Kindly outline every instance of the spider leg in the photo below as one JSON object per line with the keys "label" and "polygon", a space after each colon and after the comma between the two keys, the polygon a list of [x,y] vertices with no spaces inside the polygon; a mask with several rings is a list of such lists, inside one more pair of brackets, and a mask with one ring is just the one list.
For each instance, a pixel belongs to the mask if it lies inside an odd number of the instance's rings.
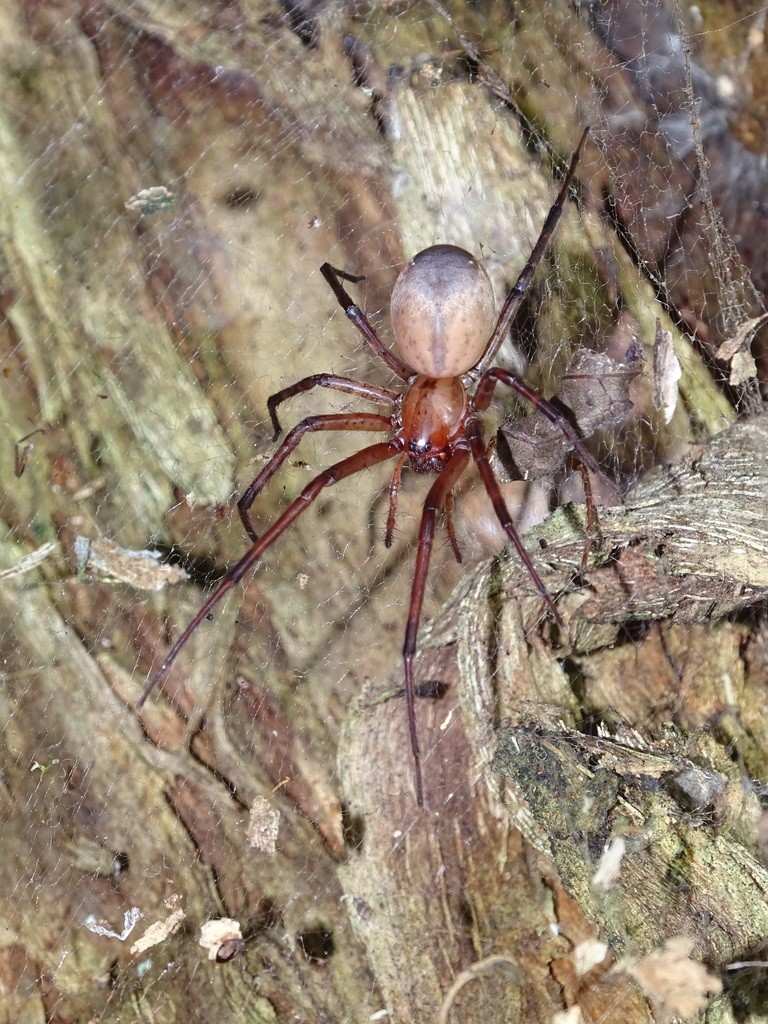
{"label": "spider leg", "polygon": [[476,379],[488,366],[496,354],[522,302],[524,296],[533,279],[536,269],[559,222],[578,163],[590,130],[588,126],[584,131],[573,155],[558,195],[548,214],[529,258],[505,301],[485,352],[474,368],[469,372],[472,379]]}
{"label": "spider leg", "polygon": [[349,431],[353,430],[374,431],[386,431],[391,429],[391,422],[389,417],[380,414],[368,413],[357,414],[329,414],[307,417],[292,429],[261,471],[248,487],[237,503],[238,512],[245,531],[253,543],[257,543],[258,537],[249,519],[248,512],[255,498],[299,443],[302,437],[308,432],[325,430]]}
{"label": "spider leg", "polygon": [[455,450],[429,491],[424,504],[419,533],[417,553],[403,651],[406,699],[409,729],[414,762],[414,776],[418,806],[424,807],[424,799],[420,755],[416,726],[413,666],[418,630],[438,513],[445,503],[447,496],[468,464],[469,452],[464,448]]}
{"label": "spider leg", "polygon": [[552,598],[537,571],[528,553],[521,540],[504,500],[487,456],[485,443],[477,420],[470,420],[467,425],[467,434],[471,452],[499,522],[516,549],[518,555],[537,589],[549,608],[558,624],[563,625],[562,619]]}
{"label": "spider leg", "polygon": [[393,406],[397,399],[396,393],[388,389],[337,375],[323,373],[306,377],[274,394],[268,399],[267,406],[274,430],[273,442],[277,440],[282,430],[276,412],[278,406],[295,395],[308,391],[318,386],[356,395],[367,400]]}
{"label": "spider leg", "polygon": [[392,544],[401,479],[402,469],[407,458],[407,454],[403,454],[397,459],[391,479],[389,489],[389,508],[387,518],[385,537],[385,547],[390,548]]}
{"label": "spider leg", "polygon": [[333,291],[338,301],[345,313],[375,352],[389,367],[396,374],[406,382],[415,375],[415,371],[410,368],[385,346],[361,309],[352,299],[341,283],[340,277],[353,282],[361,281],[363,277],[357,277],[336,269],[328,263],[324,263],[319,269]]}
{"label": "spider leg", "polygon": [[315,499],[324,488],[365,469],[370,468],[398,454],[402,448],[397,439],[372,445],[333,465],[314,478],[251,547],[240,560],[233,565],[184,630],[157,671],[153,674],[135,707],[140,709],[157,684],[164,679],[180,651],[200,624],[223,598],[242,578],[272,545]]}
{"label": "spider leg", "polygon": [[454,502],[453,493],[449,492],[446,496],[445,503],[446,527],[450,542],[457,562],[461,564],[463,560],[455,531],[453,516]]}
{"label": "spider leg", "polygon": [[474,398],[474,411],[481,412],[487,409],[497,382],[503,383],[529,402],[549,420],[558,427],[586,467],[603,479],[603,475],[595,460],[565,416],[550,402],[543,398],[516,375],[499,367],[493,367],[485,372],[479,381]]}

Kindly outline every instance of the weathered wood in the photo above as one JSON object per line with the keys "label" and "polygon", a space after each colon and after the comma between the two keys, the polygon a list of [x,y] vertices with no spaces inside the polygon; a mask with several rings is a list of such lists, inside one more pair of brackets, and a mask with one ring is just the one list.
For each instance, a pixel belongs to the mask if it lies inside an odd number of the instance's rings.
{"label": "weathered wood", "polygon": [[[673,711],[679,730],[692,737],[712,720],[755,778],[765,776],[762,632],[725,616],[758,600],[764,583],[761,449],[726,445],[762,428],[751,425],[705,446],[735,416],[708,367],[658,304],[650,287],[595,211],[589,180],[603,168],[598,148],[583,163],[585,210],[569,209],[543,273],[558,285],[536,294],[538,360],[531,381],[547,388],[577,345],[600,337],[619,359],[631,338],[650,349],[658,317],[671,331],[684,368],[680,401],[669,425],[652,411],[650,360],[636,387],[637,416],[608,449],[625,468],[702,449],[683,507],[680,477],[653,477],[643,503],[601,515],[601,544],[577,586],[572,577],[582,546],[579,512],[569,508],[542,527],[549,582],[565,594],[568,637],[552,633],[512,558],[464,571],[438,550],[430,612],[453,592],[420,662],[420,679],[439,679],[446,695],[419,708],[431,813],[416,816],[398,666],[420,490],[404,494],[394,549],[381,551],[383,472],[321,500],[187,648],[163,690],[138,716],[133,706],[150,672],[202,599],[196,584],[173,587],[134,552],[162,541],[225,564],[246,547],[238,524],[219,514],[272,450],[265,398],[300,375],[326,370],[390,384],[340,312],[317,271],[324,260],[367,275],[359,294],[386,336],[386,301],[400,265],[417,249],[442,239],[484,256],[499,297],[516,277],[557,188],[549,165],[524,146],[519,119],[565,160],[595,106],[573,68],[607,60],[566,1],[531,3],[515,24],[506,5],[453,5],[449,21],[432,6],[355,11],[326,7],[293,21],[284,4],[100,3],[0,5],[0,205],[3,324],[0,567],[21,569],[0,579],[3,804],[0,840],[0,982],[5,1020],[366,1021],[386,1011],[394,1021],[542,1021],[577,1003],[590,1021],[620,1005],[626,1023],[652,1019],[648,1004],[626,976],[575,975],[574,950],[599,932],[561,886],[554,867],[521,833],[523,796],[489,770],[498,721],[531,723],[533,704],[549,703],[574,728],[588,715],[640,722],[651,741]],[[258,530],[328,461],[356,449],[358,438],[309,439],[253,510]],[[231,963],[212,963],[198,944],[200,926],[214,916],[238,919],[247,942]],[[280,812],[275,850],[248,846],[248,811],[254,805]],[[129,950],[143,926],[185,912],[180,930],[141,954]],[[116,543],[123,552],[84,564],[77,536]],[[132,198],[161,185],[173,203],[143,215]],[[482,75],[469,74],[460,33],[484,44]],[[22,474],[14,476],[14,442],[38,428]],[[716,503],[726,510],[692,537],[682,530]],[[347,399],[322,394],[294,411],[348,407]],[[145,916],[128,938],[118,938],[133,907]],[[717,687],[728,673],[728,708]],[[352,67],[354,45],[369,71]]]}
{"label": "weathered wood", "polygon": [[[449,987],[444,964],[461,961],[460,937],[467,928],[478,958],[514,951],[520,976],[517,997],[542,985],[541,962],[560,958],[555,939],[545,952],[538,937],[559,920],[562,886],[583,914],[572,945],[595,933],[615,954],[643,955],[680,933],[692,939],[697,956],[720,972],[731,962],[754,959],[768,925],[765,895],[768,881],[757,836],[760,806],[727,746],[735,742],[753,778],[764,777],[768,703],[762,666],[749,671],[740,650],[762,650],[763,633],[722,617],[764,601],[768,506],[768,424],[763,418],[738,425],[696,448],[679,465],[657,469],[628,496],[623,507],[602,510],[599,548],[594,566],[582,574],[583,510],[567,506],[528,536],[529,545],[546,542],[536,561],[568,618],[562,633],[547,625],[538,595],[510,552],[467,577],[433,625],[419,676],[440,679],[448,692],[441,701],[422,701],[420,720],[430,818],[416,817],[408,766],[380,758],[380,752],[403,744],[404,725],[391,705],[366,694],[341,746],[350,804],[367,824],[360,856],[340,869],[351,907],[366,907],[356,926],[372,950],[390,1001],[402,1014],[426,1015]],[[718,782],[707,801],[695,808],[676,803],[662,785],[691,766]],[[603,897],[590,886],[604,851],[622,836],[631,844],[619,882]],[[418,994],[398,968],[403,944],[419,947],[422,962]],[[603,1012],[609,978],[597,973],[588,997]],[[560,871],[522,855],[517,830]],[[430,878],[438,879],[442,900],[425,904],[419,899]],[[731,1020],[730,1002],[721,995],[713,1019]],[[555,894],[555,908],[542,902],[536,880]],[[589,739],[600,721],[607,733],[605,740]],[[567,905],[566,924],[574,926],[573,907]]]}

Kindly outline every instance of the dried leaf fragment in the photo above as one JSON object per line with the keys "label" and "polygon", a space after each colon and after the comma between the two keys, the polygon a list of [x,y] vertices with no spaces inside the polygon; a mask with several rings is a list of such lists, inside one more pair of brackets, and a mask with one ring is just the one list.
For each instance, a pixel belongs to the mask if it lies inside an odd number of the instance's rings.
{"label": "dried leaf fragment", "polygon": [[582,349],[575,352],[569,361],[556,395],[573,411],[579,429],[583,437],[588,437],[599,428],[610,429],[623,423],[631,413],[633,406],[629,393],[630,386],[639,373],[639,360],[635,352],[627,352],[621,363],[602,353],[587,349]]}
{"label": "dried leaf fragment", "polygon": [[247,832],[247,839],[250,846],[265,853],[271,854],[275,852],[277,838],[279,830],[280,815],[278,810],[272,806],[266,797],[257,797],[252,804]]}
{"label": "dried leaf fragment", "polygon": [[595,939],[589,939],[580,943],[574,949],[572,957],[576,974],[580,976],[586,974],[605,960],[609,953],[609,948],[606,943]]}
{"label": "dried leaf fragment", "polygon": [[[582,438],[588,438],[599,428],[607,429],[616,426],[626,419],[632,410],[629,389],[639,370],[628,363],[619,363],[604,354],[584,349],[576,352],[570,359],[556,396],[572,412]],[[554,475],[561,467],[572,446],[558,425],[551,422],[539,410],[534,410],[530,415],[504,424],[501,429],[516,467],[524,479],[536,479]]]}
{"label": "dried leaf fragment", "polygon": [[201,927],[199,945],[208,951],[208,959],[220,962],[226,962],[235,956],[242,950],[244,942],[239,922],[233,919],[223,918],[206,921]]}
{"label": "dried leaf fragment", "polygon": [[722,983],[718,977],[708,974],[706,966],[690,958],[694,943],[688,936],[676,936],[666,940],[663,947],[655,950],[642,959],[626,958],[617,964],[615,970],[629,974],[638,982],[644,994],[656,1007],[658,1012],[668,1017],[677,1016],[685,1019],[704,1009],[712,995],[722,992]]}
{"label": "dried leaf fragment", "polygon": [[111,541],[103,539],[90,539],[79,535],[75,540],[74,549],[79,573],[89,572],[105,580],[126,583],[139,589],[157,592],[169,585],[181,582],[188,578],[188,574],[181,567],[160,563],[161,552],[147,550],[136,551],[123,548]]}
{"label": "dried leaf fragment", "polygon": [[172,897],[164,903],[171,912],[165,920],[156,922],[148,927],[144,933],[130,948],[130,954],[138,954],[160,943],[177,931],[186,915],[179,905],[179,897]]}
{"label": "dried leaf fragment", "polygon": [[768,312],[758,317],[745,321],[738,329],[733,336],[722,343],[714,354],[716,358],[730,364],[729,383],[734,386],[744,383],[757,375],[757,368],[750,351],[750,346],[753,334],[768,318]]}
{"label": "dried leaf fragment", "polygon": [[653,397],[654,407],[662,414],[665,424],[669,424],[674,414],[678,396],[678,383],[682,375],[682,369],[674,348],[672,332],[662,329],[660,320],[657,320],[653,354],[653,378],[654,382]]}

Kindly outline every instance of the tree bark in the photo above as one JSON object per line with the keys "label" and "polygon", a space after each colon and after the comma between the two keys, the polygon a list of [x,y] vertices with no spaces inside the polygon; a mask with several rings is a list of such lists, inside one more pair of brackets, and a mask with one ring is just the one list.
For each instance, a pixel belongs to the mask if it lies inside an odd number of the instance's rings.
{"label": "tree bark", "polygon": [[[385,1012],[395,1021],[545,1020],[574,1007],[595,1022],[619,1005],[625,1021],[654,1020],[654,1009],[627,973],[577,972],[576,950],[599,937],[613,956],[642,955],[683,931],[712,971],[759,954],[764,892],[753,800],[738,796],[743,778],[763,778],[765,631],[748,610],[764,597],[765,449],[762,420],[721,433],[736,412],[699,349],[671,319],[598,210],[604,163],[596,145],[581,165],[582,213],[570,206],[554,245],[525,315],[537,325],[531,381],[552,395],[572,349],[596,338],[619,360],[633,339],[651,354],[659,320],[670,333],[684,372],[669,423],[653,410],[650,354],[634,386],[635,416],[597,450],[626,477],[651,462],[676,460],[620,508],[602,511],[587,570],[580,569],[585,527],[576,505],[554,515],[528,543],[566,618],[563,632],[542,620],[541,606],[512,555],[464,571],[438,549],[426,619],[448,598],[423,645],[418,678],[440,680],[439,699],[418,701],[429,808],[416,811],[399,660],[412,570],[412,540],[424,492],[404,493],[394,548],[382,550],[386,471],[367,474],[321,498],[192,639],[156,698],[134,710],[147,678],[202,601],[201,587],[248,545],[229,509],[272,449],[266,397],[306,374],[327,371],[392,384],[340,311],[317,270],[326,261],[366,277],[356,294],[387,338],[387,297],[406,258],[440,239],[483,256],[500,300],[523,264],[556,191],[556,174],[525,145],[521,126],[562,164],[595,106],[610,56],[567,2],[529,4],[516,23],[505,5],[353,9],[283,4],[72,3],[0,4],[2,291],[2,539],[3,774],[0,959],[5,1020],[365,1021]],[[593,897],[590,824],[574,824],[573,781],[588,772],[635,812],[636,830],[663,808],[678,843],[721,854],[729,873],[689,871],[691,895],[640,930],[644,892],[628,891],[622,912]],[[660,795],[648,807],[618,724],[636,728],[673,774],[691,766],[717,774],[717,809],[682,810]],[[253,508],[259,533],[320,469],[360,447],[359,436],[309,438]],[[560,766],[559,817],[579,832],[574,862],[518,751],[523,736]],[[198,942],[203,923],[235,918],[246,942],[232,962],[210,961]],[[199,556],[184,587],[143,549],[158,546]],[[325,393],[298,400],[285,417],[354,406]],[[571,739],[599,720],[614,728],[597,757]],[[713,905],[748,927],[708,937],[702,923]],[[711,1019],[731,1020],[745,994],[728,992],[710,1004]],[[161,943],[131,952],[143,926],[166,922]],[[664,879],[654,831],[645,877]],[[605,844],[623,834],[609,812]],[[139,910],[143,921],[124,935],[125,916]]]}

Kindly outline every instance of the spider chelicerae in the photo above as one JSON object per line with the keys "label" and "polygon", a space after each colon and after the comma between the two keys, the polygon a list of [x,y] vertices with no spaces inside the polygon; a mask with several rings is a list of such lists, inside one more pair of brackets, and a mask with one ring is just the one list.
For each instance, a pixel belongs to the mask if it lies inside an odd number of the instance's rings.
{"label": "spider chelicerae", "polygon": [[[445,509],[448,535],[457,560],[462,560],[451,518],[452,493],[470,460],[474,461],[500,523],[553,616],[560,622],[558,610],[522,543],[493,474],[479,416],[488,408],[497,383],[505,384],[527,400],[559,428],[585,467],[599,474],[597,465],[563,414],[513,373],[491,364],[508,331],[561,216],[574,174],[589,132],[585,131],[574,153],[560,189],[529,258],[496,318],[493,290],[484,266],[468,252],[453,245],[436,245],[419,252],[400,273],[391,296],[391,327],[399,355],[387,349],[341,281],[356,283],[363,279],[323,263],[321,271],[348,317],[374,351],[405,386],[398,391],[332,374],[314,374],[272,395],[267,403],[276,441],[282,431],[276,412],[282,402],[318,386],[347,393],[384,407],[386,412],[333,413],[309,416],[293,428],[238,501],[238,512],[252,545],[229,570],[176,641],[146,687],[136,707],[140,707],[169,670],[176,657],[203,620],[326,487],[387,460],[396,459],[390,485],[385,544],[391,545],[402,470],[407,463],[415,472],[437,474],[424,502],[403,650],[405,690],[417,803],[423,807],[424,795],[416,721],[413,665],[419,624],[438,514]],[[259,537],[250,522],[249,511],[254,499],[308,432],[333,430],[389,433],[389,439],[367,446],[318,474]]]}

